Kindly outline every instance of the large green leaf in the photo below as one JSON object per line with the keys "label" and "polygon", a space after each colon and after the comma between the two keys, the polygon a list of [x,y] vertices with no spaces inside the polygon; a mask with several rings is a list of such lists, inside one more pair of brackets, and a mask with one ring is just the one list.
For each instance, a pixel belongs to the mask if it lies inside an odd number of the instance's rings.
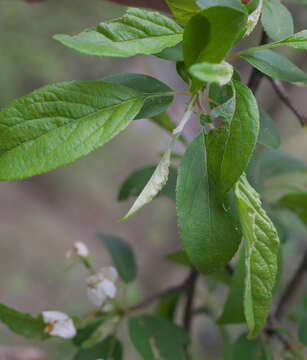
{"label": "large green leaf", "polygon": [[284,56],[268,49],[258,50],[252,53],[244,54],[243,53],[242,58],[248,62],[254,67],[265,74],[271,77],[284,81],[295,83],[300,83],[307,84],[307,74],[299,68]]}
{"label": "large green leaf", "polygon": [[140,74],[126,73],[122,73],[124,74],[119,74],[108,76],[102,79],[102,81],[113,83],[117,84],[122,85],[135,90],[141,93],[151,96],[146,99],[142,109],[136,117],[136,119],[150,118],[162,113],[164,111],[170,106],[173,100],[173,96],[166,95],[174,91],[166,85],[160,81],[150,76]]}
{"label": "large green leaf", "polygon": [[307,227],[307,192],[301,192],[289,193],[284,196],[279,202],[281,205],[287,208],[297,214],[300,218],[306,225]]}
{"label": "large green leaf", "polygon": [[159,354],[159,359],[164,360],[185,360],[185,355],[183,349],[184,346],[188,344],[189,340],[185,332],[180,328],[163,318],[149,315],[142,315],[144,316],[132,317],[129,320],[129,331],[131,340],[134,345],[144,360],[153,360],[157,359],[157,354]]}
{"label": "large green leaf", "polygon": [[[123,183],[120,188],[118,196],[118,201],[123,201],[127,200],[131,197],[135,197],[139,196],[151,177],[155,170],[157,166],[148,166],[150,167],[143,168],[132,173]],[[177,173],[176,169],[171,167],[169,170],[169,177],[167,182],[165,186],[161,190],[160,194],[168,197],[173,200],[175,200],[175,190],[177,177]]]}
{"label": "large green leaf", "polygon": [[133,251],[130,245],[125,241],[120,238],[115,236],[98,233],[97,236],[103,243],[105,245],[113,260],[114,265],[123,281],[128,283],[134,280],[136,276],[137,272],[137,267]]}
{"label": "large green leaf", "polygon": [[225,57],[234,44],[241,31],[245,27],[247,20],[247,12],[243,5],[236,7],[232,7],[230,2],[223,1],[211,2],[211,7],[206,8],[193,17],[188,23],[185,28],[183,40],[183,50],[185,63],[188,68],[194,64],[202,62],[216,63],[220,63]]}
{"label": "large green leaf", "polygon": [[21,312],[4,305],[0,303],[0,321],[8,326],[10,330],[17,334],[21,335],[27,338],[34,338],[43,340],[49,337],[44,331],[46,325],[43,321],[42,316],[39,316],[35,318],[30,315],[31,314]]}
{"label": "large green leaf", "polygon": [[0,180],[14,180],[43,173],[72,162],[90,153],[110,140],[120,132],[125,129],[141,110],[146,96],[134,90],[120,85],[108,83],[101,81],[83,81],[62,83],[47,86],[37,90],[30,94],[15,101],[0,113]]}
{"label": "large green leaf", "polygon": [[135,8],[129,8],[123,17],[100,24],[95,28],[88,29],[75,36],[63,35],[57,35],[53,37],[63,44],[80,52],[90,55],[116,57],[130,57],[139,54],[155,54],[160,52],[166,48],[171,47],[182,41],[183,29],[171,19],[166,16],[156,12]]}
{"label": "large green leaf", "polygon": [[287,8],[280,2],[275,0],[264,0],[261,20],[265,31],[269,37],[275,41],[281,40],[293,34],[294,29],[293,20],[291,15]]}
{"label": "large green leaf", "polygon": [[263,108],[259,107],[260,119],[260,127],[258,141],[261,144],[267,147],[274,149],[278,149],[280,146],[280,137],[277,129],[271,117],[270,116]]}
{"label": "large green leaf", "polygon": [[197,0],[166,0],[167,3],[175,18],[178,23],[185,25],[190,19],[193,16],[200,11],[200,9],[197,5]]}
{"label": "large green leaf", "polygon": [[246,270],[244,296],[244,309],[245,315],[250,332],[248,337],[253,338],[263,329],[269,312],[272,300],[272,291],[275,284],[276,276],[278,267],[277,262],[277,257],[279,246],[279,240],[277,232],[273,224],[262,207],[258,193],[251,187],[246,178],[244,173],[235,186],[235,194],[238,206],[245,243],[245,262]]}
{"label": "large green leaf", "polygon": [[[222,195],[229,191],[246,168],[255,147],[258,135],[259,127],[259,113],[257,103],[250,89],[240,82],[234,81],[234,96],[235,100],[233,110],[233,117],[229,111],[230,117],[227,123],[222,127],[211,130],[206,137],[206,145],[208,157],[208,165],[209,171]],[[228,102],[234,101],[231,98]],[[212,111],[216,111],[217,107]]]}
{"label": "large green leaf", "polygon": [[208,176],[207,166],[206,151],[203,132],[191,143],[183,158],[179,170],[177,182],[176,196],[177,212],[179,231],[185,249],[191,262],[201,273],[211,273],[216,271],[220,267],[228,263],[233,256],[237,249],[241,239],[241,234],[236,215],[235,205],[231,200],[231,193],[226,196],[223,203],[220,202],[216,188],[212,179]]}
{"label": "large green leaf", "polygon": [[107,359],[122,360],[122,345],[117,339],[112,336],[108,336],[107,338],[91,347],[79,350],[73,359],[76,360],[88,360]]}

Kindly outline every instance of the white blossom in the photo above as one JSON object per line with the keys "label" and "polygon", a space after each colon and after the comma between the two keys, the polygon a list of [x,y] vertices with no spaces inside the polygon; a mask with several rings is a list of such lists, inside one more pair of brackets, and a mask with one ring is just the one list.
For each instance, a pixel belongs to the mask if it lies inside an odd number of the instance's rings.
{"label": "white blossom", "polygon": [[56,311],[44,311],[42,314],[44,323],[47,324],[46,329],[45,327],[45,332],[52,336],[57,336],[65,339],[69,339],[73,338],[76,334],[76,329],[72,320],[69,316],[64,313]]}
{"label": "white blossom", "polygon": [[101,269],[97,274],[90,276],[87,280],[87,292],[89,300],[96,306],[100,306],[103,304],[107,297],[114,298],[116,294],[116,288],[115,283],[118,277],[118,273],[114,267],[107,267]]}
{"label": "white blossom", "polygon": [[74,243],[72,248],[67,252],[66,256],[68,259],[77,260],[87,257],[89,254],[88,248],[87,247],[83,242],[79,241],[78,241]]}

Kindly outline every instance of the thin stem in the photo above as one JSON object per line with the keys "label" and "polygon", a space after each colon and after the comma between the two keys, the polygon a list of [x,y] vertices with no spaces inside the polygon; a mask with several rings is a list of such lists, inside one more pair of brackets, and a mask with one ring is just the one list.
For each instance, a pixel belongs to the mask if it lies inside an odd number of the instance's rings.
{"label": "thin stem", "polygon": [[282,296],[277,306],[277,308],[275,314],[276,319],[280,320],[283,316],[290,303],[291,303],[297,291],[303,282],[305,274],[306,272],[307,274],[307,249],[306,249],[302,260],[298,268],[288,286]]}
{"label": "thin stem", "polygon": [[137,304],[133,305],[126,310],[128,313],[136,311],[146,307],[150,305],[154,302],[157,301],[162,298],[177,292],[182,291],[186,288],[190,282],[190,274],[184,281],[184,282],[176,286],[171,287],[167,289],[152,295],[148,297],[144,300]]}
{"label": "thin stem", "polygon": [[303,114],[301,110],[293,103],[288,94],[284,86],[279,80],[268,77],[268,78],[277,94],[279,97],[290,110],[295,114],[299,121],[302,126],[306,125],[307,123],[307,116]]}
{"label": "thin stem", "polygon": [[198,274],[197,270],[193,269],[190,274],[189,278],[187,279],[186,286],[186,291],[187,297],[183,321],[184,328],[188,334],[190,332],[192,320],[193,310],[192,312],[196,286],[196,284],[199,273]]}

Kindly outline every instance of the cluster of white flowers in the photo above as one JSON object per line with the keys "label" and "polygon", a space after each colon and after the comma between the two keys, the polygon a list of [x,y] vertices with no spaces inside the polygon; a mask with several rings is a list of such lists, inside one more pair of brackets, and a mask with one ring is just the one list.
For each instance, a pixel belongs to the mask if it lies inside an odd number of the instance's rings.
{"label": "cluster of white flowers", "polygon": [[[95,306],[99,307],[103,305],[107,298],[114,298],[117,291],[115,284],[118,278],[118,273],[114,267],[104,267],[95,274],[90,276],[87,280],[87,294],[89,299]],[[74,337],[77,332],[72,319],[64,313],[56,311],[44,311],[42,314],[44,323],[46,324],[45,332],[52,336],[60,337],[66,339],[70,339]],[[84,260],[89,254],[87,246],[83,243],[78,241],[74,243],[72,249],[67,252],[66,257],[75,261]],[[104,359],[96,359],[100,360]]]}

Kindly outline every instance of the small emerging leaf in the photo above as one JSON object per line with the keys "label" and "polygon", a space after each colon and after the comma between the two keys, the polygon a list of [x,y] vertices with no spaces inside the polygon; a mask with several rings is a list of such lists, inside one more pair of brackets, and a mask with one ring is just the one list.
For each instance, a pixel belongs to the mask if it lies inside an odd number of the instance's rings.
{"label": "small emerging leaf", "polygon": [[248,19],[245,32],[245,36],[249,36],[252,33],[256,26],[259,20],[261,13],[263,5],[263,0],[259,0],[257,8],[248,16]]}
{"label": "small emerging leaf", "polygon": [[182,41],[183,29],[171,19],[161,13],[135,8],[129,8],[123,17],[105,23],[101,23],[97,28],[92,29],[88,29],[75,36],[63,35],[57,35],[53,37],[63,44],[82,53],[89,55],[117,57],[130,57],[140,53],[146,55],[159,53],[166,48],[174,46]]}
{"label": "small emerging leaf", "polygon": [[224,60],[221,64],[216,64],[205,62],[198,63],[191,66],[189,70],[192,76],[204,82],[213,83],[211,82],[217,83],[222,86],[228,83],[232,79],[233,73],[233,66],[226,62]]}
{"label": "small emerging leaf", "polygon": [[139,196],[136,200],[131,208],[127,214],[122,220],[124,221],[132,216],[145,205],[152,201],[153,198],[158,195],[158,194],[167,182],[169,174],[169,169],[172,149],[174,141],[174,139],[171,144],[164,154],[154,172],[148,182]]}
{"label": "small emerging leaf", "polygon": [[257,336],[264,326],[269,313],[272,300],[272,291],[274,287],[278,268],[277,261],[277,257],[279,245],[279,240],[277,232],[273,224],[262,207],[258,193],[249,184],[244,173],[235,186],[235,194],[238,205],[245,243],[245,264],[246,268],[244,296],[244,309],[245,315],[250,332],[249,339]]}
{"label": "small emerging leaf", "polygon": [[[150,166],[138,170],[132,173],[123,183],[120,188],[118,196],[118,201],[123,201],[127,200],[131,197],[138,197],[152,176],[157,166]],[[169,170],[169,175],[168,180],[165,186],[161,190],[160,194],[165,196],[175,201],[175,191],[177,176],[177,169],[170,167]]]}

